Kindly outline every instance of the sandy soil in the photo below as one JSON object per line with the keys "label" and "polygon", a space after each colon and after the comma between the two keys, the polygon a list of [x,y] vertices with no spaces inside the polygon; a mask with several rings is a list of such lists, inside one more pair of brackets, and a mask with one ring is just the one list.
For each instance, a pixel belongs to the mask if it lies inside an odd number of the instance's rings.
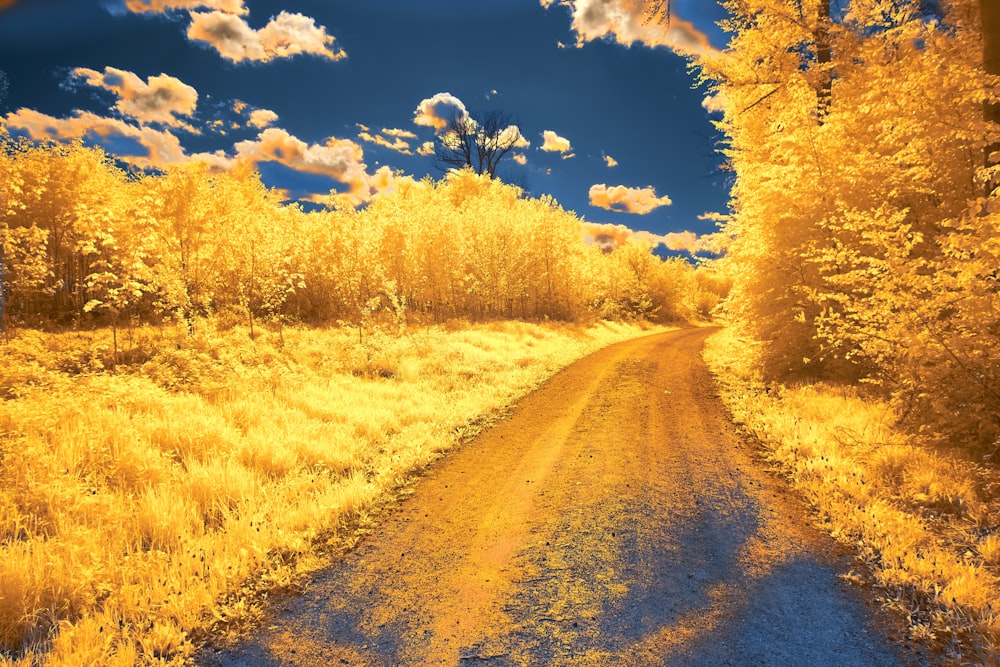
{"label": "sandy soil", "polygon": [[919,655],[891,642],[892,623],[876,622],[857,591],[837,576],[850,567],[850,558],[814,529],[800,501],[766,470],[730,424],[699,355],[707,330],[684,330],[617,344],[576,363],[522,401],[508,418],[441,462],[352,554],[311,581],[302,595],[279,600],[264,627],[236,648],[203,650],[198,659],[205,667],[357,665],[895,665],[919,662]]}

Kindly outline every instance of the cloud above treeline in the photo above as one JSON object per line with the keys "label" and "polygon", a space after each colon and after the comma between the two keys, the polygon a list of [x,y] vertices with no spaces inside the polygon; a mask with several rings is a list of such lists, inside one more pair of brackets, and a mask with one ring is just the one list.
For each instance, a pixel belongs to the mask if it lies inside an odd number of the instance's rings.
{"label": "cloud above treeline", "polygon": [[602,183],[591,186],[589,193],[589,204],[593,206],[622,213],[628,213],[644,215],[660,207],[671,205],[671,199],[667,196],[658,197],[653,187],[634,188],[622,185],[608,186]]}
{"label": "cloud above treeline", "polygon": [[445,129],[452,120],[468,118],[468,112],[464,103],[458,98],[447,92],[440,92],[429,98],[421,100],[414,112],[414,118],[413,122],[417,125],[434,128],[435,132],[440,132]]}
{"label": "cloud above treeline", "polygon": [[261,129],[262,129],[271,125],[279,119],[278,114],[268,109],[257,109],[250,112],[248,123],[252,126]]}
{"label": "cloud above treeline", "polygon": [[[609,39],[628,46],[639,43],[652,47],[663,46],[683,55],[702,56],[714,51],[706,35],[689,22],[673,14],[668,22],[658,20],[650,14],[652,3],[647,0],[562,0],[558,4],[568,8],[572,17],[572,28],[577,36],[577,47],[592,40]],[[540,0],[540,4],[547,8],[556,3],[552,0]]]}
{"label": "cloud above treeline", "polygon": [[641,230],[634,230],[625,225],[608,223],[597,223],[584,221],[582,224],[585,241],[596,245],[606,252],[610,252],[628,243],[643,243],[655,248],[661,245],[672,251],[686,252],[692,255],[701,254],[721,254],[725,251],[724,238],[719,234],[698,235],[689,231],[668,233],[661,235]]}
{"label": "cloud above treeline", "polygon": [[335,61],[346,57],[346,53],[335,45],[335,38],[327,33],[326,28],[316,24],[314,19],[299,13],[282,11],[259,29],[252,28],[246,17],[250,14],[243,0],[125,0],[126,8],[135,13],[166,13],[187,10],[191,21],[186,33],[189,40],[203,43],[215,49],[220,56],[235,63],[248,62],[266,63],[279,58],[289,58],[303,54],[313,55]]}
{"label": "cloud above treeline", "polygon": [[557,133],[551,130],[544,130],[542,134],[543,138],[543,144],[540,148],[542,151],[568,154],[572,149],[570,140],[557,134]]}
{"label": "cloud above treeline", "polygon": [[[352,140],[330,137],[320,143],[308,143],[281,128],[265,127],[255,137],[234,143],[231,151],[218,150],[214,152],[188,153],[170,127],[160,128],[78,110],[68,117],[58,118],[29,109],[22,109],[0,117],[0,131],[25,136],[33,140],[63,142],[82,140],[102,146],[122,160],[143,169],[164,169],[197,161],[205,162],[216,171],[229,170],[242,161],[249,161],[257,165],[267,162],[277,163],[301,173],[323,175],[342,185],[345,189],[331,199],[339,206],[358,206],[396,185],[399,178],[387,167],[382,167],[372,173],[368,171],[362,146]],[[259,109],[258,122],[276,120],[277,114]],[[237,103],[236,107],[245,108],[245,104]]]}
{"label": "cloud above treeline", "polygon": [[181,9],[188,10],[208,8],[234,14],[247,14],[248,12],[243,0],[126,0],[126,8],[135,13],[144,13],[148,12],[159,13],[164,13],[168,11]]}
{"label": "cloud above treeline", "polygon": [[278,58],[288,58],[301,54],[310,54],[336,61],[347,56],[342,49],[332,49],[335,39],[326,33],[325,28],[317,25],[313,19],[297,13],[281,12],[259,30],[254,30],[241,16],[220,11],[191,13],[191,23],[187,32],[188,39],[205,43],[216,49],[222,57],[237,63],[244,61],[268,62]]}
{"label": "cloud above treeline", "polygon": [[156,123],[194,131],[180,116],[190,117],[197,109],[198,91],[176,78],[165,74],[149,77],[145,82],[134,73],[112,67],[106,67],[102,73],[88,68],[76,68],[72,74],[92,86],[103,88],[114,93],[118,98],[115,108],[123,115],[133,118],[143,124]]}
{"label": "cloud above treeline", "polygon": [[395,128],[384,128],[378,133],[372,134],[367,126],[359,124],[360,131],[358,137],[366,142],[375,144],[389,149],[405,155],[413,155],[413,150],[410,141],[417,138],[417,135],[408,131]]}

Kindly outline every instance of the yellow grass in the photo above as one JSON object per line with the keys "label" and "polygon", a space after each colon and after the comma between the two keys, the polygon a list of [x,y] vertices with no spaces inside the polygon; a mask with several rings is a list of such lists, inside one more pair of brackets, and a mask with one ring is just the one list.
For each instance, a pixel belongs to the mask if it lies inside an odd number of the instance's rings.
{"label": "yellow grass", "polygon": [[726,329],[708,340],[705,357],[721,384],[722,394],[736,422],[761,442],[766,455],[780,467],[817,510],[819,523],[838,539],[856,548],[885,603],[906,613],[912,637],[928,640],[943,652],[944,659],[961,663],[996,664],[1000,657],[1000,502],[1000,476],[994,468],[986,468],[950,453],[937,452],[914,444],[893,427],[898,416],[886,404],[863,398],[854,388],[828,385],[764,386],[747,362],[748,344]]}
{"label": "yellow grass", "polygon": [[402,488],[418,470],[495,418],[518,397],[568,363],[604,345],[650,332],[637,325],[601,324],[589,328],[515,323],[418,329],[398,338],[372,333],[359,344],[357,331],[297,328],[267,333],[251,343],[244,330],[202,331],[190,338],[171,330],[143,330],[122,356],[134,362],[110,372],[110,333],[45,335],[27,330],[0,347],[0,665],[116,665],[181,664],[207,628],[254,617],[262,591],[288,586],[346,541],[380,503]]}

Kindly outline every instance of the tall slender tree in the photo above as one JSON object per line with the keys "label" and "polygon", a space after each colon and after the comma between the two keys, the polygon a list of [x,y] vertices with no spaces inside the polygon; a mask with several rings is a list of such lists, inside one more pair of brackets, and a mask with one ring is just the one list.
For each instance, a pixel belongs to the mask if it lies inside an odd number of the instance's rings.
{"label": "tall slender tree", "polygon": [[[1000,76],[1000,3],[995,0],[979,0],[979,4],[983,41],[983,64],[986,73],[993,76]],[[984,119],[994,124],[996,132],[1000,133],[1000,102],[988,99],[984,105]],[[987,167],[994,167],[1000,164],[1000,141],[993,141],[988,143],[986,150],[985,159]],[[991,193],[998,183],[995,177],[989,185]]]}

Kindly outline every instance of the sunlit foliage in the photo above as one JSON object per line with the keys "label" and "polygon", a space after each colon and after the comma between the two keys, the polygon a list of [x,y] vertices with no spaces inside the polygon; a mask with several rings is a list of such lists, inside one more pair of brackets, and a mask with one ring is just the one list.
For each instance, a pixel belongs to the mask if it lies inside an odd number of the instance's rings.
{"label": "sunlit foliage", "polygon": [[[21,664],[168,664],[185,660],[200,633],[254,616],[256,591],[279,588],[319,562],[316,554],[352,539],[352,529],[420,468],[555,370],[599,345],[642,334],[646,324],[591,324],[600,318],[681,320],[707,317],[729,285],[709,269],[655,256],[648,245],[628,244],[609,252],[587,241],[581,220],[548,197],[533,199],[495,179],[460,170],[437,182],[401,180],[398,188],[360,209],[309,211],[283,203],[248,164],[218,173],[197,162],[150,175],[123,171],[101,151],[80,145],[42,145],[7,140],[0,151],[0,241],[4,314],[0,367],[0,664],[11,656]],[[589,326],[494,322],[512,318],[583,322]]]}
{"label": "sunlit foliage", "polygon": [[1000,656],[1000,624],[995,607],[1000,591],[1000,502],[995,469],[965,459],[952,450],[941,452],[912,442],[912,438],[894,426],[899,413],[883,401],[864,396],[857,388],[822,383],[800,386],[783,386],[763,382],[757,369],[747,363],[742,351],[749,343],[727,330],[708,339],[705,358],[720,380],[721,393],[737,422],[761,443],[763,452],[816,509],[818,524],[856,552],[865,565],[847,576],[856,583],[876,583],[879,601],[905,618],[910,636],[922,644],[931,645],[947,656],[943,664],[995,664]]}
{"label": "sunlit foliage", "polygon": [[970,0],[942,1],[932,13],[915,1],[859,0],[825,18],[821,3],[778,0],[729,1],[731,50],[705,63],[703,72],[715,85],[726,110],[720,125],[730,140],[726,152],[736,176],[733,198],[734,215],[727,231],[736,237],[727,260],[736,284],[728,307],[744,334],[760,342],[759,360],[769,378],[819,378],[866,382],[895,399],[908,423],[927,436],[989,455],[1000,446],[1000,294],[997,281],[999,221],[995,197],[986,197],[985,147],[997,139],[998,127],[984,119],[983,102],[994,94],[996,81],[985,74],[977,3]]}
{"label": "sunlit foliage", "polygon": [[382,326],[368,332],[362,344],[348,328],[266,327],[251,341],[247,325],[220,330],[201,319],[194,334],[182,325],[137,328],[116,356],[104,331],[48,334],[26,329],[0,347],[0,664],[60,667],[182,664],[211,627],[219,633],[260,613],[260,592],[283,588],[357,539],[355,528],[369,524],[374,511],[426,464],[493,421],[506,406],[566,364],[603,345],[659,330],[635,324],[601,323],[597,325],[451,322],[446,326],[415,329],[400,336]]}
{"label": "sunlit foliage", "polygon": [[175,320],[194,330],[199,319],[220,312],[240,313],[252,329],[258,321],[350,322],[363,328],[377,313],[408,321],[440,322],[457,317],[477,319],[519,318],[577,320],[595,317],[680,319],[701,317],[720,294],[705,292],[720,283],[695,277],[710,272],[679,260],[663,261],[644,246],[627,246],[609,253],[586,241],[580,219],[548,197],[528,198],[517,188],[467,170],[453,172],[440,182],[402,180],[395,191],[377,198],[361,211],[352,208],[306,213],[263,186],[255,170],[243,164],[226,173],[212,173],[204,163],[175,167],[157,175],[125,175],[100,151],[79,145],[49,146],[7,142],[0,153],[5,214],[1,221],[7,320],[19,323],[56,322],[71,324],[96,316],[116,326],[143,321]]}

